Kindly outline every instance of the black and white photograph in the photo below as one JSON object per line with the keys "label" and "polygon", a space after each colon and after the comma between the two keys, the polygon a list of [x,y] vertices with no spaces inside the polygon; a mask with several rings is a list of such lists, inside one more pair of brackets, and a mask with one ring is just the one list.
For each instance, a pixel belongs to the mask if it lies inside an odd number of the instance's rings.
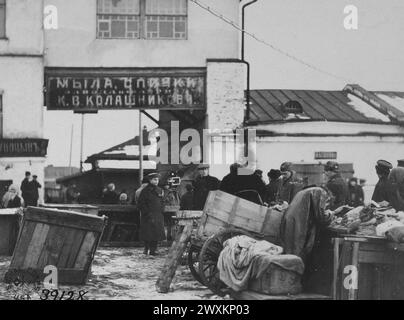
{"label": "black and white photograph", "polygon": [[404,2],[400,0],[0,0],[0,300],[77,300],[149,301],[150,305],[145,311],[149,318],[211,316],[224,315],[256,319],[254,304],[289,300],[404,300]]}

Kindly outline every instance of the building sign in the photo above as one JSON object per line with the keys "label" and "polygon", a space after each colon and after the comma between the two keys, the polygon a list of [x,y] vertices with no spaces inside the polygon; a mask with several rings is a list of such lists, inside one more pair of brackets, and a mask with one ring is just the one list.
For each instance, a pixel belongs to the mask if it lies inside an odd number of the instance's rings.
{"label": "building sign", "polygon": [[42,139],[0,139],[0,157],[45,157],[47,153],[48,140]]}
{"label": "building sign", "polygon": [[315,160],[333,160],[337,159],[337,152],[315,152]]}
{"label": "building sign", "polygon": [[106,69],[109,71],[102,71],[105,69],[67,69],[51,68],[46,70],[46,105],[49,110],[94,110],[135,109],[185,109],[205,109],[205,69],[124,69]]}

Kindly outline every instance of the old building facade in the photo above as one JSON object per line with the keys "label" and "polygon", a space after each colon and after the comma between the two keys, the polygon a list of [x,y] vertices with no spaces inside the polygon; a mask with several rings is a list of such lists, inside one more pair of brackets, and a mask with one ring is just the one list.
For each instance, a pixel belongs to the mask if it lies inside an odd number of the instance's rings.
{"label": "old building facade", "polygon": [[43,184],[45,158],[47,146],[47,141],[43,136],[43,85],[44,63],[44,37],[42,24],[43,16],[43,1],[27,0],[20,0],[12,1],[0,0],[0,7],[0,195],[10,183],[19,185],[23,178],[25,171],[30,171],[38,176],[39,181]]}
{"label": "old building facade", "polygon": [[[43,109],[85,112],[101,109],[152,109],[160,111],[160,128],[167,129],[163,124],[171,119],[184,123],[184,117],[192,119],[183,126],[201,130],[205,128],[231,130],[242,126],[244,115],[244,94],[246,79],[246,66],[240,59],[240,31],[188,0],[31,0],[0,0],[0,88],[1,124],[0,179],[9,182],[20,183],[26,170],[35,173],[43,183],[47,141],[43,135]],[[233,21],[240,21],[240,0],[206,0],[205,4],[214,8]],[[52,28],[44,28],[43,23],[50,11],[52,15]]]}

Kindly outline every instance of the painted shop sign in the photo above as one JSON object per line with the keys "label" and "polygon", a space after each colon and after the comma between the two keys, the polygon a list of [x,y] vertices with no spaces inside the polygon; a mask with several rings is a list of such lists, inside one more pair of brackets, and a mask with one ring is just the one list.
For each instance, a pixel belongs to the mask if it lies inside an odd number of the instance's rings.
{"label": "painted shop sign", "polygon": [[48,140],[42,139],[0,139],[0,157],[45,157],[47,153]]}
{"label": "painted shop sign", "polygon": [[49,110],[81,110],[146,109],[157,109],[161,110],[168,109],[205,109],[205,71],[199,69],[187,70],[178,69],[162,70],[146,69],[124,70],[108,69],[108,71],[98,70],[78,69],[62,70],[48,69],[46,73],[46,105]]}
{"label": "painted shop sign", "polygon": [[315,160],[333,160],[337,159],[337,152],[315,152]]}

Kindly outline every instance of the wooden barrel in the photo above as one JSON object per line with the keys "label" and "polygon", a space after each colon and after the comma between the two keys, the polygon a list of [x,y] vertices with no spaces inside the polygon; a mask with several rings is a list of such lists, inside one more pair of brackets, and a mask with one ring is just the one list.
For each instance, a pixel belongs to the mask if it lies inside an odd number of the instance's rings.
{"label": "wooden barrel", "polygon": [[95,253],[106,223],[106,218],[67,211],[56,210],[41,208],[29,207],[25,210],[21,228],[10,266],[5,278],[6,282],[14,281],[16,276],[25,279],[32,279],[32,274],[36,274],[36,280],[45,278],[44,269],[47,266],[55,266],[58,271],[58,278],[59,284],[71,284],[81,285],[85,284],[88,276],[93,259]]}
{"label": "wooden barrel", "polygon": [[16,244],[19,227],[19,223],[20,213],[21,209],[1,209],[0,212],[0,256],[11,256],[13,253]]}

